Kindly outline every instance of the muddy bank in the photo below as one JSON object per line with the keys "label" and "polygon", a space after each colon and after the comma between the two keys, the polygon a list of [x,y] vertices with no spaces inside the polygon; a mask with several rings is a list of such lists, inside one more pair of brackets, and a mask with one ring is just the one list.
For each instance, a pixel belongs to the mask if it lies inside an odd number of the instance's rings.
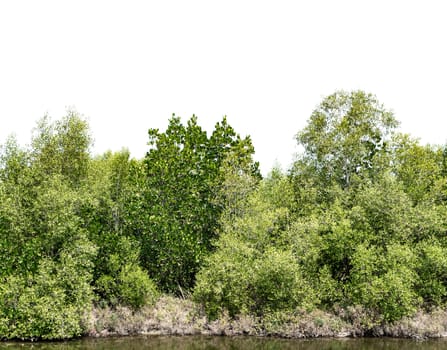
{"label": "muddy bank", "polygon": [[412,317],[406,318],[392,324],[384,324],[379,322],[376,316],[369,314],[360,308],[339,309],[331,313],[319,310],[308,312],[303,311],[290,314],[279,313],[260,318],[243,315],[233,320],[224,313],[218,320],[209,321],[199,306],[191,301],[163,295],[154,306],[144,308],[135,312],[126,307],[110,308],[94,308],[86,321],[87,336],[99,337],[112,336],[135,335],[221,335],[234,336],[238,335],[271,336],[288,338],[345,337],[380,336],[423,339],[447,337],[447,310],[437,310],[430,312],[419,312]]}

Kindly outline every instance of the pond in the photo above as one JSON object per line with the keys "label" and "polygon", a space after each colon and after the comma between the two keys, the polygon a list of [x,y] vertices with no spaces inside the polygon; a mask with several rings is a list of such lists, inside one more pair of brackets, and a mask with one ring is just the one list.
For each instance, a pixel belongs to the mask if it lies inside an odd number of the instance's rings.
{"label": "pond", "polygon": [[80,349],[91,350],[140,350],[144,349],[167,350],[219,350],[234,349],[253,350],[257,349],[274,350],[286,350],[290,349],[305,350],[352,350],[356,349],[369,350],[439,350],[447,348],[447,339],[421,341],[400,339],[376,338],[341,339],[318,339],[300,340],[248,337],[214,337],[192,336],[188,337],[160,336],[107,338],[97,339],[89,338],[73,341],[49,343],[51,342],[34,343],[8,342],[0,343],[0,350],[14,350],[18,349],[25,350],[76,350]]}

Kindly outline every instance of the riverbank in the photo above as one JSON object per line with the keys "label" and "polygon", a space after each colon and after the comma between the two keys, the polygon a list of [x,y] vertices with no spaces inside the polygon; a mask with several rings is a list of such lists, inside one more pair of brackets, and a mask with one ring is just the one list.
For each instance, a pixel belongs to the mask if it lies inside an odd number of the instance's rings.
{"label": "riverbank", "polygon": [[367,313],[361,308],[339,309],[332,313],[319,310],[308,312],[302,311],[291,314],[277,313],[261,319],[245,315],[232,319],[224,313],[219,319],[212,321],[208,320],[200,306],[189,300],[163,296],[157,302],[154,306],[147,306],[138,311],[133,311],[127,307],[107,308],[94,308],[86,321],[86,336],[99,337],[137,335],[220,335],[235,336],[239,335],[270,336],[285,338],[347,337],[378,336],[422,339],[447,337],[447,311],[438,309],[429,313],[421,311],[412,316],[391,324],[379,323],[376,317]]}

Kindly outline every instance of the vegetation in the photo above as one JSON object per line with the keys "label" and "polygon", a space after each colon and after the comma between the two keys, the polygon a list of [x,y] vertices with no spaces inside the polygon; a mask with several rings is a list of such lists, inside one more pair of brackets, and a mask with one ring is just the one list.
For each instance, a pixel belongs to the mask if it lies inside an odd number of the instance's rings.
{"label": "vegetation", "polygon": [[[149,148],[145,159],[131,159],[128,150],[93,157],[90,152],[91,138],[87,122],[75,111],[69,110],[64,118],[54,123],[46,116],[37,123],[29,146],[23,147],[10,137],[0,148],[0,339],[65,339],[88,333],[92,314],[101,314],[100,310],[132,310],[132,315],[158,304],[163,292],[189,299],[198,304],[206,317],[211,322],[249,320],[266,334],[280,334],[279,326],[290,327],[313,314],[343,330],[350,324],[363,330],[372,330],[440,310],[447,303],[447,146],[422,145],[408,135],[399,133],[397,120],[374,96],[361,91],[339,92],[325,98],[311,115],[306,127],[296,135],[302,150],[287,173],[275,168],[263,180],[253,159],[254,149],[249,137],[241,138],[223,117],[209,136],[199,125],[195,115],[184,124],[179,117],[172,116],[165,132],[149,128]],[[398,332],[396,327],[389,326],[385,334]],[[313,325],[318,328],[320,321],[314,319]]]}

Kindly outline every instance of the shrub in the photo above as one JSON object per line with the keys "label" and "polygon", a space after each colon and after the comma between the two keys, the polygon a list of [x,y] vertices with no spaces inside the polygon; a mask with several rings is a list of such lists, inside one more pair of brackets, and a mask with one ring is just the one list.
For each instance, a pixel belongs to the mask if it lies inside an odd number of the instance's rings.
{"label": "shrub", "polygon": [[149,277],[145,271],[139,265],[126,265],[121,270],[118,280],[118,286],[117,290],[119,298],[122,304],[129,306],[135,309],[141,308],[142,306],[155,303],[159,295],[154,282]]}
{"label": "shrub", "polygon": [[250,301],[248,295],[248,284],[252,277],[252,268],[255,257],[255,250],[242,242],[237,241],[234,237],[227,235],[222,237],[220,241],[221,249],[219,249],[207,259],[204,265],[197,275],[197,280],[193,295],[194,299],[203,305],[209,317],[213,319],[219,316],[220,313],[227,309],[231,316],[248,311],[250,305]]}
{"label": "shrub", "polygon": [[421,300],[415,291],[415,284],[417,280],[417,276],[414,270],[416,260],[415,256],[409,247],[402,245],[395,244],[387,246],[387,251],[374,247],[367,247],[364,245],[359,246],[352,259],[353,266],[350,284],[347,287],[347,297],[352,305],[361,304],[366,308],[381,314],[386,321],[396,321],[415,312],[421,303]]}
{"label": "shrub", "polygon": [[254,265],[251,286],[249,289],[250,297],[253,301],[252,312],[259,315],[280,310],[292,310],[298,307],[303,307],[308,308],[312,307],[316,300],[315,295],[309,284],[303,277],[299,267],[294,257],[290,251],[281,251],[274,248],[270,248],[258,258]]}
{"label": "shrub", "polygon": [[298,307],[311,307],[315,301],[315,293],[303,278],[300,270],[291,252],[278,250],[272,247],[262,253],[255,250],[242,242],[227,236],[225,247],[210,256],[205,267],[199,272],[196,287],[194,291],[194,298],[203,305],[209,317],[214,318],[226,310],[233,317],[239,314],[250,313],[258,316],[262,316],[270,312],[285,310],[292,310]]}
{"label": "shrub", "polygon": [[92,288],[90,284],[92,276],[91,271],[93,267],[92,258],[97,250],[81,233],[72,241],[66,243],[64,248],[60,250],[58,260],[42,258],[35,274],[25,276],[17,274],[5,277],[4,283],[0,285],[0,338],[13,339],[66,339],[82,335],[85,330],[85,317],[92,304],[93,296]]}
{"label": "shrub", "polygon": [[[63,267],[57,266],[51,261],[43,261],[36,276],[26,278],[15,276],[6,277],[6,282],[0,287],[0,338],[15,339],[66,339],[79,336],[84,332],[84,317],[91,302],[92,291],[89,285],[76,285],[75,290],[68,290],[63,287],[66,282],[61,274]],[[71,271],[74,277],[80,272]]]}
{"label": "shrub", "polygon": [[429,305],[441,305],[446,302],[447,298],[447,249],[439,243],[435,241],[428,242],[424,241],[419,244],[417,248],[419,261],[418,268],[419,279],[418,288],[419,295],[423,297],[425,302]]}
{"label": "shrub", "polygon": [[141,267],[135,264],[125,264],[120,270],[116,276],[104,275],[101,276],[96,283],[98,291],[105,299],[104,300],[114,307],[120,304],[124,306],[129,306],[134,309],[138,309],[145,305],[154,304],[159,295],[155,284]]}

